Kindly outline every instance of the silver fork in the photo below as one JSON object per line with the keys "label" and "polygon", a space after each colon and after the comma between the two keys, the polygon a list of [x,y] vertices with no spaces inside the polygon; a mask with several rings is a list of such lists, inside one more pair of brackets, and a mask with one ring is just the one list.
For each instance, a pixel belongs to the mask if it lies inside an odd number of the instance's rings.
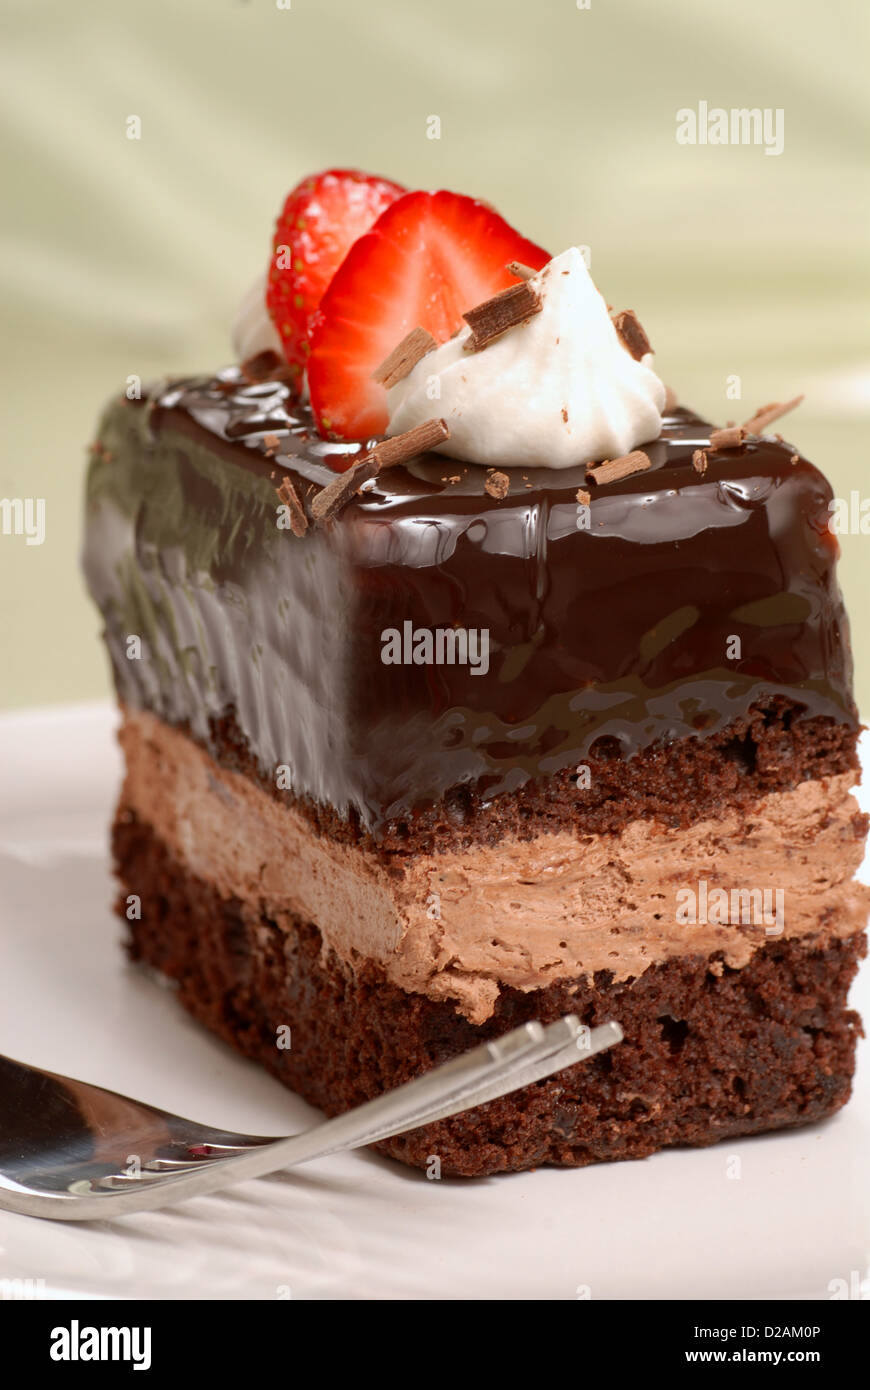
{"label": "silver fork", "polygon": [[622,1029],[613,1020],[590,1031],[572,1014],[546,1027],[535,1021],[524,1025],[346,1113],[294,1136],[281,1138],[241,1135],[200,1125],[116,1093],[0,1056],[0,1208],[22,1214],[66,1220],[102,1219],[163,1206],[346,1149],[368,1145],[490,1101],[590,1057],[622,1040]]}

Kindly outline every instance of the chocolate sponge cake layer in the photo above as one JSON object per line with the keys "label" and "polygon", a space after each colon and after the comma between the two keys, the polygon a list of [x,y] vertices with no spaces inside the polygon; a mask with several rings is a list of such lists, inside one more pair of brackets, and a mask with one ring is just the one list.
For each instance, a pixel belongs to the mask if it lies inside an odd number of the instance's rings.
{"label": "chocolate sponge cake layer", "polygon": [[355,815],[340,816],[335,809],[278,786],[275,777],[262,774],[232,709],[211,722],[207,743],[220,767],[243,774],[269,795],[305,816],[314,830],[340,843],[353,844],[389,858],[457,849],[475,844],[499,845],[507,836],[523,839],[545,832],[572,832],[578,835],[617,833],[633,820],[650,816],[676,828],[729,811],[746,811],[764,795],[792,789],[807,780],[849,774],[858,781],[857,728],[826,716],[811,716],[801,702],[779,695],[761,698],[723,729],[703,737],[690,737],[650,746],[626,760],[616,739],[597,739],[583,762],[589,776],[581,779],[575,767],[523,783],[510,795],[491,798],[474,785],[455,785],[430,806],[383,822],[374,836]]}
{"label": "chocolate sponge cake layer", "polygon": [[[529,1019],[549,1021],[574,1011],[590,1026],[617,1017],[626,1040],[609,1052],[488,1105],[386,1142],[380,1151],[421,1168],[436,1155],[444,1175],[482,1176],[543,1165],[580,1166],[599,1161],[644,1157],[670,1145],[697,1145],[822,1120],[849,1098],[859,1020],[846,1006],[847,991],[867,942],[860,932],[845,939],[815,938],[769,941],[740,969],[731,969],[720,956],[685,956],[651,967],[637,979],[615,984],[607,972],[529,992],[504,988],[490,1019],[480,1027],[458,1017],[452,1005],[399,989],[369,962],[352,969],[324,949],[318,927],[299,918],[289,931],[180,867],[148,826],[121,812],[114,829],[114,852],[124,891],[141,895],[142,917],[130,923],[130,954],[177,982],[180,1000],[196,1018],[326,1113],[341,1112]],[[278,1049],[277,1029],[284,1024],[291,1028],[291,1049]]]}

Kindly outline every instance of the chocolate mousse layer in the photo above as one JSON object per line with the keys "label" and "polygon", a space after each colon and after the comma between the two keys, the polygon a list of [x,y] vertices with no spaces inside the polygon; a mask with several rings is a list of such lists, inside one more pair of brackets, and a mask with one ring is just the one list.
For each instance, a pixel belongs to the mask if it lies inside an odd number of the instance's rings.
{"label": "chocolate mousse layer", "polygon": [[[718,955],[729,967],[743,968],[771,936],[816,938],[817,944],[861,933],[870,908],[870,891],[852,878],[861,862],[867,821],[850,792],[851,773],[808,780],[677,828],[653,816],[629,820],[618,834],[527,826],[525,836],[407,856],[350,845],[320,833],[294,806],[280,804],[241,774],[223,770],[197,745],[150,714],[129,712],[120,733],[127,771],[121,797],[121,812],[150,827],[182,871],[209,882],[223,900],[239,902],[252,919],[263,916],[292,937],[298,920],[317,923],[325,948],[352,970],[363,959],[378,965],[389,982],[407,991],[454,1002],[458,1011],[479,1025],[492,1015],[503,986],[524,991],[605,971],[618,983],[641,976],[650,966],[688,954],[702,958]],[[706,911],[712,889],[728,893],[728,917]],[[687,890],[704,901],[687,922],[679,907]]]}

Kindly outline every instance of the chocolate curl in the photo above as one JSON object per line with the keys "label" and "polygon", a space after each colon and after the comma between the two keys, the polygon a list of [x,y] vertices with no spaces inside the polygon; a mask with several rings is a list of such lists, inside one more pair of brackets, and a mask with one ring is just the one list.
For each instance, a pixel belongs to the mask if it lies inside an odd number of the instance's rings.
{"label": "chocolate curl", "polygon": [[311,515],[319,526],[336,516],[359,490],[363,483],[376,476],[380,468],[373,455],[365,455],[342,474],[338,475],[316,495],[311,504]]}
{"label": "chocolate curl", "polygon": [[450,432],[446,422],[439,418],[433,418],[399,435],[384,440],[373,449],[372,454],[380,469],[404,463],[420,454],[432,449],[449,438]]}
{"label": "chocolate curl", "polygon": [[335,517],[359,490],[363,483],[376,476],[382,469],[406,462],[449,438],[449,429],[444,420],[435,418],[394,437],[383,440],[343,473],[336,476],[311,502],[311,514],[318,525]]}
{"label": "chocolate curl", "polygon": [[308,520],[298,494],[290,478],[285,476],[276,491],[281,503],[287,506],[290,513],[290,528],[293,534],[300,536],[304,535],[308,528]]}
{"label": "chocolate curl", "polygon": [[709,449],[713,451],[738,448],[742,445],[747,431],[741,426],[730,426],[723,429],[714,430],[711,434]]}
{"label": "chocolate curl", "polygon": [[372,374],[372,379],[388,389],[407,376],[420,360],[437,346],[435,339],[422,326],[417,326],[399,343]]}
{"label": "chocolate curl", "polygon": [[472,329],[472,335],[467,346],[474,351],[480,351],[506,331],[527,321],[541,310],[541,300],[526,282],[522,281],[463,314],[465,320]]}
{"label": "chocolate curl", "polygon": [[528,281],[539,273],[527,265],[516,261],[511,261],[505,266],[509,273],[524,281]]}
{"label": "chocolate curl", "polygon": [[743,429],[749,434],[760,434],[772,423],[798,406],[805,399],[804,394],[800,394],[788,402],[782,403],[775,402],[761,408],[743,425]]}
{"label": "chocolate curl", "polygon": [[595,467],[590,468],[587,472],[587,481],[600,485],[610,483],[633,475],[640,472],[645,471],[651,467],[651,460],[643,451],[637,450],[611,461],[606,461]]}
{"label": "chocolate curl", "polygon": [[614,316],[613,321],[616,331],[626,349],[635,360],[640,361],[644,355],[652,351],[649,340],[634,311],[628,310],[619,313]]}

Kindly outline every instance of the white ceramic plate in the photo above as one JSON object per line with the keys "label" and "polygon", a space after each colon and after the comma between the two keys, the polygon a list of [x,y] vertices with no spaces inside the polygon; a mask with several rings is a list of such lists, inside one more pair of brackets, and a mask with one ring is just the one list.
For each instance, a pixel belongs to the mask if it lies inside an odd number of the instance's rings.
{"label": "white ceramic plate", "polygon": [[[694,1150],[664,1152],[648,1160],[471,1181],[437,1180],[367,1153],[342,1155],[174,1208],[90,1226],[39,1221],[0,1212],[0,1298],[22,1279],[44,1296],[240,1299],[480,1299],[830,1298],[836,1279],[856,1288],[867,1274],[870,1239],[867,1163],[870,1128],[870,1076],[864,1047],[854,1100],[826,1125]],[[290,1132],[316,1119],[316,1112],[191,1022],[166,989],[126,964],[111,903],[107,833],[119,772],[110,708],[92,705],[0,717],[0,883],[0,1051],[44,1067],[78,1076],[214,1125],[255,1133]],[[853,995],[856,1006],[870,1017],[870,983],[866,969]]]}

